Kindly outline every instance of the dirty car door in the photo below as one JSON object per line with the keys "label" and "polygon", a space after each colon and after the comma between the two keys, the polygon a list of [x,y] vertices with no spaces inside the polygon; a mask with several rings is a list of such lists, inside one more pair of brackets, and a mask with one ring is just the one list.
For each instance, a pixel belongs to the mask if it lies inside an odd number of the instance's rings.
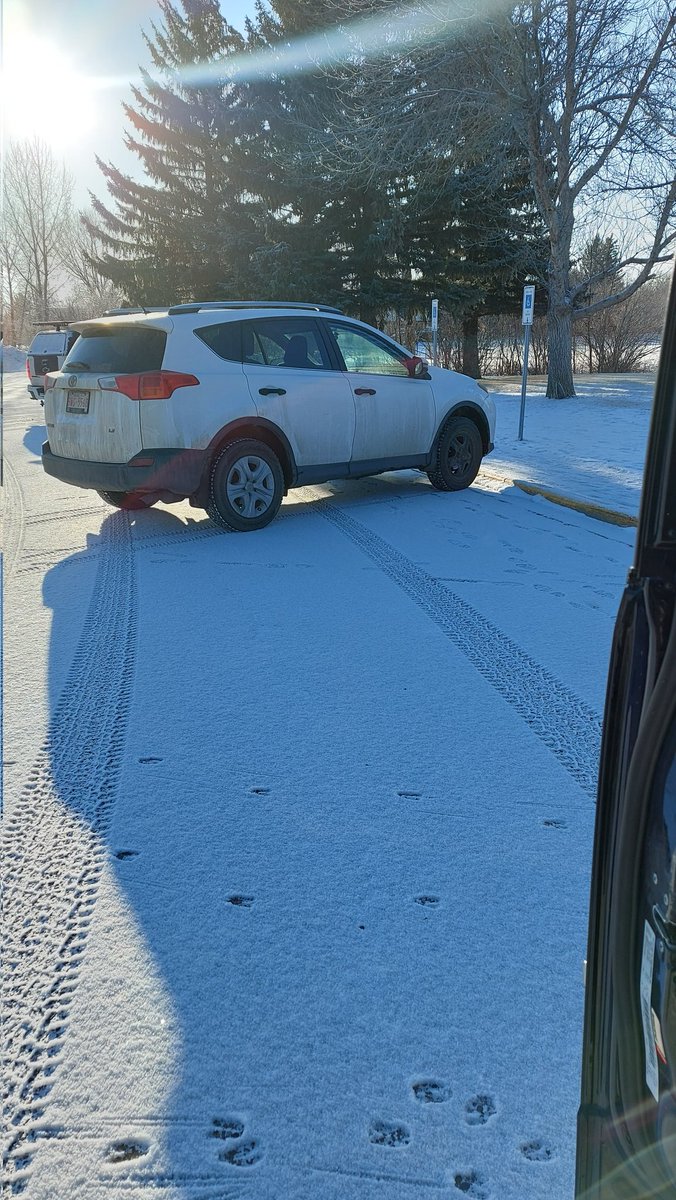
{"label": "dirty car door", "polygon": [[310,468],[318,468],[325,479],[332,466],[338,475],[346,475],[355,433],[355,407],[350,388],[343,374],[333,362],[317,322],[309,317],[275,317],[242,322],[243,367],[253,401],[260,416],[276,425],[287,437],[291,445],[297,467],[309,478]]}

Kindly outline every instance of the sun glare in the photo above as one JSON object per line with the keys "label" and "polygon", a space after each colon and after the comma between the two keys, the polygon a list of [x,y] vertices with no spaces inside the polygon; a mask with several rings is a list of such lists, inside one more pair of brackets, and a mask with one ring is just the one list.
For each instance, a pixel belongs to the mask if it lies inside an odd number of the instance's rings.
{"label": "sun glare", "polygon": [[78,72],[69,58],[52,43],[21,34],[5,38],[1,89],[4,135],[11,139],[30,139],[38,137],[57,153],[75,144],[96,125],[96,81]]}

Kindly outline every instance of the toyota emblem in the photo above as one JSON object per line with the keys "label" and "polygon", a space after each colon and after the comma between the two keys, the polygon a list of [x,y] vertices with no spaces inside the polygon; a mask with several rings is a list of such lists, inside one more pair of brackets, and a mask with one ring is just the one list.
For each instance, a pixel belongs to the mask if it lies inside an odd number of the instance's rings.
{"label": "toyota emblem", "polygon": [[77,383],[77,376],[75,375],[71,375],[68,380],[68,386],[70,387],[74,387]]}

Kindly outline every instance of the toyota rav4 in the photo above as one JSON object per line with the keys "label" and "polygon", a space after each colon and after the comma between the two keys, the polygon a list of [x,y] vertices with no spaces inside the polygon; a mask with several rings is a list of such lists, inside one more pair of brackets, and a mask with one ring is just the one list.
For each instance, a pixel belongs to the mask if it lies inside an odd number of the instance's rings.
{"label": "toyota rav4", "polygon": [[273,519],[287,490],[307,484],[409,468],[423,469],[436,489],[452,491],[469,487],[493,445],[496,408],[484,389],[469,377],[427,365],[383,333],[328,306],[223,302],[182,304],[161,311],[125,313],[73,324],[80,335],[61,368],[45,376],[45,410],[48,438],[41,455],[46,473],[76,486],[94,489],[110,504],[129,510],[187,498],[226,530],[259,530]]}

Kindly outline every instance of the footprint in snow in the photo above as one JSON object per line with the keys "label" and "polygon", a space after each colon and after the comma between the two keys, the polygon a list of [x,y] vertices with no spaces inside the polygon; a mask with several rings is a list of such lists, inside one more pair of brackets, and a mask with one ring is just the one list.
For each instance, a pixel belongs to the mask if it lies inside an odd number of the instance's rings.
{"label": "footprint in snow", "polygon": [[564,819],[549,818],[543,819],[543,826],[548,828],[567,829],[567,823]]}
{"label": "footprint in snow", "polygon": [[473,1125],[483,1125],[487,1123],[491,1116],[495,1115],[496,1111],[496,1106],[492,1096],[485,1094],[478,1094],[469,1099],[465,1106],[465,1118],[468,1124]]}
{"label": "footprint in snow", "polygon": [[259,1162],[262,1158],[263,1154],[259,1147],[257,1142],[253,1138],[248,1140],[219,1153],[218,1157],[220,1161],[226,1162],[237,1167],[248,1167],[253,1166]]}
{"label": "footprint in snow", "polygon": [[488,1200],[490,1194],[485,1185],[484,1178],[477,1172],[472,1170],[465,1172],[459,1172],[454,1175],[454,1184],[456,1189],[466,1194],[474,1200]]}
{"label": "footprint in snow", "polygon": [[554,1149],[548,1142],[538,1139],[534,1139],[521,1145],[520,1148],[522,1154],[527,1160],[535,1162],[543,1162],[550,1161],[554,1156]]}
{"label": "footprint in snow", "polygon": [[118,1163],[130,1161],[141,1157],[148,1153],[149,1146],[147,1142],[143,1142],[136,1140],[121,1140],[111,1144],[106,1154],[106,1160],[111,1163]]}
{"label": "footprint in snow", "polygon": [[369,1127],[369,1140],[372,1144],[390,1147],[399,1147],[407,1145],[410,1141],[410,1132],[405,1125],[378,1120],[374,1120]]}
{"label": "footprint in snow", "polygon": [[428,894],[422,894],[414,898],[414,902],[419,905],[433,907],[439,905],[440,901],[440,898],[436,896]]}
{"label": "footprint in snow", "polygon": [[253,905],[255,897],[248,895],[235,894],[228,897],[228,903],[234,906],[250,908]]}
{"label": "footprint in snow", "polygon": [[162,762],[164,758],[151,756],[141,757],[138,759],[139,763],[144,764],[152,764]]}
{"label": "footprint in snow", "polygon": [[244,1123],[237,1118],[226,1118],[216,1117],[212,1119],[212,1127],[209,1131],[208,1136],[222,1140],[236,1140],[242,1136],[244,1132]]}
{"label": "footprint in snow", "polygon": [[397,792],[398,796],[402,798],[421,798],[422,793],[414,791],[401,790]]}
{"label": "footprint in snow", "polygon": [[114,857],[119,860],[124,860],[129,859],[135,857],[139,855],[139,851],[130,849],[120,849],[114,853]]}
{"label": "footprint in snow", "polygon": [[438,1080],[428,1080],[419,1080],[411,1086],[415,1099],[422,1103],[445,1103],[450,1099],[452,1094],[450,1086]]}
{"label": "footprint in snow", "polygon": [[266,795],[270,794],[270,788],[264,787],[255,787],[250,789],[250,794],[255,795]]}

